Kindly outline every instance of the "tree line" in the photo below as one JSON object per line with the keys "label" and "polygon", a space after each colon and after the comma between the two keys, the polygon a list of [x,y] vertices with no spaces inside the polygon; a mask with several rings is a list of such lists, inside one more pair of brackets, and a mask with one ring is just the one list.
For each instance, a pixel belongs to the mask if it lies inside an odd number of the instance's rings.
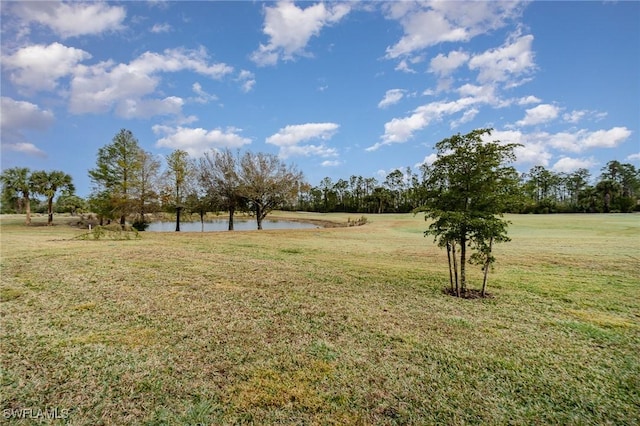
{"label": "tree line", "polygon": [[[89,171],[94,190],[86,200],[75,195],[71,176],[61,171],[34,171],[20,167],[4,170],[0,178],[2,185],[2,212],[25,212],[29,223],[31,209],[48,213],[48,223],[52,223],[54,211],[72,213],[90,211],[97,215],[101,223],[105,221],[130,222],[139,229],[145,229],[150,213],[162,211],[176,213],[176,230],[180,230],[180,220],[183,213],[199,215],[202,221],[207,212],[226,211],[229,215],[229,230],[233,229],[233,220],[235,212],[248,212],[255,216],[258,229],[262,229],[262,221],[272,209],[330,212],[367,213],[371,214],[412,212],[428,203],[431,189],[430,165],[422,165],[416,174],[411,168],[393,170],[382,180],[353,175],[335,182],[327,176],[316,187],[306,183],[301,172],[270,154],[248,152],[243,155],[226,150],[206,152],[198,161],[189,157],[185,151],[176,150],[166,157],[164,170],[159,157],[143,150],[130,130],[122,129],[111,142],[98,150],[95,167]],[[595,181],[587,169],[579,169],[571,173],[558,173],[538,165],[517,177],[518,200],[508,206],[511,213],[587,213],[628,212],[640,210],[640,171],[632,165],[610,160]],[[44,202],[39,201],[38,196],[44,196]]]}
{"label": "tree line", "polygon": [[[600,213],[640,211],[640,171],[631,164],[611,160],[601,169],[601,173],[595,181],[587,169],[581,168],[571,173],[558,173],[541,166],[536,166],[518,176],[516,189],[519,193],[518,201],[510,204],[509,213]],[[348,180],[340,179],[335,183],[327,176],[316,186],[304,186],[299,196],[298,209],[319,212],[390,213],[402,213],[411,212],[426,203],[430,189],[429,165],[422,165],[419,169],[419,174],[414,173],[409,167],[404,171],[397,169],[388,174],[383,181],[359,176],[351,176]]]}
{"label": "tree line", "polygon": [[129,221],[137,230],[143,230],[148,226],[150,214],[161,211],[176,213],[176,231],[180,231],[181,213],[198,213],[202,221],[207,212],[229,211],[229,231],[234,229],[234,212],[248,212],[254,215],[258,229],[262,229],[262,221],[274,209],[294,206],[303,180],[303,175],[295,166],[284,163],[276,155],[247,152],[242,155],[226,150],[208,152],[197,161],[182,150],[175,150],[166,157],[164,170],[160,158],[142,149],[131,131],[123,129],[116,134],[111,142],[98,150],[95,167],[88,172],[94,188],[86,201],[76,196],[70,176],[58,171],[32,173],[26,168],[14,168],[5,170],[0,177],[3,185],[2,200],[3,212],[26,212],[28,225],[34,194],[47,195],[50,225],[52,224],[54,207],[53,198],[58,191],[62,191],[57,204],[58,210],[77,211],[89,211],[97,215],[100,224],[116,221],[124,227]]}

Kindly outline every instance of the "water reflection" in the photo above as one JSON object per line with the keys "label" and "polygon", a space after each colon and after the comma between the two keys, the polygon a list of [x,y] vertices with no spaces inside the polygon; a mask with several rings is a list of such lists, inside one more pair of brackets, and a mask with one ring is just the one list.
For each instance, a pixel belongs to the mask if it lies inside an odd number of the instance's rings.
{"label": "water reflection", "polygon": [[[271,220],[265,219],[262,224],[264,230],[273,229],[297,229],[318,228],[318,226],[310,223],[281,220]],[[228,231],[228,221],[224,219],[219,220],[210,220],[204,222],[204,232],[215,231]],[[175,231],[175,222],[151,222],[146,231],[157,232],[171,232]],[[249,230],[257,230],[257,224],[255,220],[240,220],[236,219],[234,222],[234,230],[238,231]],[[202,232],[202,222],[180,222],[180,228],[181,232]]]}

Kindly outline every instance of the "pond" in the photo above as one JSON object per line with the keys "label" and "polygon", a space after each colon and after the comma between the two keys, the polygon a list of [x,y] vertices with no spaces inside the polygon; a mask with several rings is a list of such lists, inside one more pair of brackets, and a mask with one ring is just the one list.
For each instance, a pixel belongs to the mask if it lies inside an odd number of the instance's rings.
{"label": "pond", "polygon": [[[318,226],[310,223],[282,220],[272,220],[266,219],[262,221],[263,229],[267,230],[272,229],[299,229],[318,228]],[[204,232],[217,231],[228,231],[228,220],[223,219],[217,220],[204,221]],[[175,232],[175,222],[158,221],[160,222],[151,222],[146,231],[157,232]],[[257,224],[256,220],[240,220],[236,219],[234,222],[234,231],[257,230]],[[196,222],[180,222],[180,228],[181,232],[202,232],[202,223],[198,221]]]}

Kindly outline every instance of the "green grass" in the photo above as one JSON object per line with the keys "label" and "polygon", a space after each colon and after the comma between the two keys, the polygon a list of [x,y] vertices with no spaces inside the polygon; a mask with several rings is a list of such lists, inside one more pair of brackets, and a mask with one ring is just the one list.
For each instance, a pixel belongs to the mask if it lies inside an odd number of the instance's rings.
{"label": "green grass", "polygon": [[[73,239],[84,232],[66,225],[68,218],[58,216],[54,227],[22,225],[22,216],[3,216],[0,228],[2,246],[0,300],[2,383],[0,409],[68,409],[68,418],[50,421],[77,425],[168,424],[390,424],[639,424],[640,413],[640,215],[587,215],[509,216],[511,242],[496,247],[497,265],[489,276],[490,300],[458,300],[441,292],[448,283],[447,256],[422,234],[426,224],[420,215],[368,215],[364,227],[208,233],[141,233],[141,238],[122,241]],[[349,215],[275,213],[272,217],[311,218],[346,223]],[[480,287],[481,271],[473,266],[470,273],[471,286]],[[25,424],[12,417],[8,423]]]}

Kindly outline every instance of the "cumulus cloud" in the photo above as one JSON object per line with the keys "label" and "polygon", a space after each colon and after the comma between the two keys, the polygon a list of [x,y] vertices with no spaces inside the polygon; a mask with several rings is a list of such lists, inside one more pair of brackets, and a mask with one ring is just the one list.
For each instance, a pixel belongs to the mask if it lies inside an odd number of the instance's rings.
{"label": "cumulus cloud", "polygon": [[424,158],[422,162],[417,163],[413,166],[416,168],[419,168],[424,165],[430,166],[431,165],[437,160],[438,156],[436,153],[432,153]]}
{"label": "cumulus cloud", "polygon": [[265,19],[263,31],[269,38],[269,44],[260,44],[259,48],[251,54],[251,59],[260,66],[275,65],[280,59],[291,60],[298,56],[308,55],[305,49],[311,37],[318,35],[324,27],[336,23],[349,13],[351,6],[345,3],[333,4],[318,3],[303,9],[298,7],[291,1],[280,1],[275,6],[265,7]]}
{"label": "cumulus cloud", "polygon": [[382,141],[365,149],[368,151],[374,151],[385,145],[396,143],[403,143],[413,137],[414,133],[426,127],[435,120],[440,120],[445,116],[452,115],[472,108],[472,106],[482,101],[477,98],[469,96],[461,98],[455,101],[436,101],[416,108],[411,115],[401,118],[394,118],[385,124],[385,132],[382,137]]}
{"label": "cumulus cloud", "polygon": [[549,135],[545,133],[524,133],[518,130],[500,130],[492,132],[492,136],[486,137],[486,140],[498,140],[506,144],[512,143],[522,145],[515,148],[514,152],[517,158],[516,163],[520,164],[539,165],[547,167],[553,156],[547,143]]}
{"label": "cumulus cloud", "polygon": [[509,21],[520,14],[522,9],[522,3],[517,2],[445,2],[391,2],[387,7],[387,17],[399,21],[405,31],[403,36],[395,45],[387,47],[386,54],[387,58],[397,58],[413,54],[418,51],[443,42],[465,42],[478,35],[504,26]]}
{"label": "cumulus cloud", "polygon": [[32,143],[21,142],[17,143],[2,143],[2,149],[10,151],[18,152],[32,156],[46,158],[47,154]]}
{"label": "cumulus cloud", "polygon": [[614,148],[631,136],[632,132],[625,127],[615,127],[608,130],[599,130],[585,135],[583,143],[586,148]]}
{"label": "cumulus cloud", "polygon": [[286,158],[293,156],[312,156],[329,157],[338,155],[336,149],[328,147],[323,143],[318,145],[310,144],[299,144],[302,142],[317,139],[324,141],[331,139],[339,127],[337,123],[308,123],[297,125],[289,125],[281,129],[275,134],[268,137],[265,142],[279,147],[279,157]]}
{"label": "cumulus cloud", "polygon": [[32,143],[28,142],[24,132],[32,130],[43,131],[48,129],[54,123],[54,114],[50,111],[41,109],[36,105],[29,102],[21,101],[17,101],[9,97],[0,97],[0,108],[2,112],[0,116],[0,132],[2,136],[2,145],[3,149],[22,152],[30,155],[43,156],[47,155]]}
{"label": "cumulus cloud", "polygon": [[626,158],[627,161],[640,161],[640,152],[636,153],[635,153],[628,156]]}
{"label": "cumulus cloud", "polygon": [[443,76],[450,74],[456,69],[463,65],[468,61],[470,56],[468,53],[461,51],[452,51],[447,55],[439,54],[430,61],[429,72],[431,72]]}
{"label": "cumulus cloud", "polygon": [[[551,163],[552,158],[559,153],[566,152],[579,153],[590,149],[607,148],[614,148],[629,138],[632,132],[624,127],[615,127],[608,130],[589,131],[584,129],[571,132],[566,131],[557,133],[539,132],[526,133],[519,130],[508,130],[494,131],[489,140],[499,140],[504,143],[514,143],[522,145],[516,148],[517,163],[547,166]],[[578,159],[563,155],[554,165],[558,172],[582,167],[588,168],[596,164],[592,159]]]}
{"label": "cumulus cloud", "polygon": [[389,106],[393,105],[399,102],[404,96],[405,90],[401,89],[392,89],[386,91],[385,96],[379,103],[378,106],[380,108],[385,108]]}
{"label": "cumulus cloud", "polygon": [[173,127],[162,125],[154,125],[152,129],[155,135],[161,136],[156,143],[156,147],[162,148],[179,149],[186,151],[190,156],[199,156],[211,149],[234,148],[238,148],[251,143],[251,139],[240,136],[241,129],[230,127],[224,130],[219,128],[210,130],[199,128],[191,128],[179,126]]}
{"label": "cumulus cloud", "polygon": [[167,33],[171,31],[172,31],[172,27],[170,24],[166,23],[157,23],[153,25],[153,27],[149,30],[153,33],[159,34],[160,33]]}
{"label": "cumulus cloud", "polygon": [[557,118],[559,114],[560,110],[557,106],[552,105],[548,104],[540,104],[533,108],[527,109],[525,113],[525,117],[521,120],[517,121],[516,124],[522,126],[527,126],[546,123],[551,121]]}
{"label": "cumulus cloud", "polygon": [[57,87],[59,79],[72,74],[80,62],[92,57],[89,53],[83,50],[65,46],[59,43],[55,42],[49,45],[33,45],[21,48],[14,53],[2,58],[3,66],[9,73],[9,77],[12,82],[30,92],[45,90],[53,90]]}
{"label": "cumulus cloud", "polygon": [[517,102],[518,105],[526,105],[540,103],[542,99],[540,99],[535,96],[529,95],[529,96],[518,99]]}
{"label": "cumulus cloud", "polygon": [[97,35],[109,31],[115,31],[123,29],[123,24],[126,14],[124,7],[112,5],[104,2],[33,2],[27,1],[25,2],[17,2],[11,10],[16,15],[27,25],[34,23],[46,26],[63,39],[86,35]]}
{"label": "cumulus cloud", "polygon": [[254,87],[256,83],[255,76],[253,73],[247,70],[241,70],[236,79],[236,81],[240,82],[241,86],[241,90],[245,93],[250,92]]}
{"label": "cumulus cloud", "polygon": [[583,168],[589,169],[590,168],[597,164],[592,158],[587,159],[581,158],[571,158],[566,156],[559,159],[551,168],[554,171],[560,173],[569,173],[573,172],[578,169]]}
{"label": "cumulus cloud", "polygon": [[547,136],[549,145],[559,150],[571,152],[581,152],[589,149],[604,148],[615,148],[630,137],[632,132],[625,127],[615,127],[608,130],[603,129],[595,131],[590,131],[583,129],[571,132],[560,132],[553,134]]}
{"label": "cumulus cloud", "polygon": [[206,104],[210,102],[210,101],[214,101],[218,99],[217,96],[208,93],[204,90],[199,82],[195,82],[192,86],[192,90],[197,96],[194,101],[201,104]]}
{"label": "cumulus cloud", "polygon": [[563,120],[570,123],[575,124],[585,119],[589,118],[595,121],[601,120],[607,116],[607,113],[600,112],[588,110],[575,110],[568,113],[562,115]]}
{"label": "cumulus cloud", "polygon": [[126,99],[118,103],[115,110],[116,115],[123,118],[148,118],[156,116],[169,115],[179,115],[185,102],[180,97],[171,96],[163,99]]}
{"label": "cumulus cloud", "polygon": [[518,84],[512,80],[515,78],[519,78],[534,71],[535,67],[534,56],[532,49],[532,44],[534,37],[531,35],[518,36],[512,40],[508,40],[506,44],[498,48],[488,50],[480,54],[473,56],[469,61],[468,65],[471,70],[477,70],[478,74],[477,81],[483,84],[499,82],[508,82],[511,87]]}
{"label": "cumulus cloud", "polygon": [[[73,75],[70,88],[70,111],[75,114],[107,112],[114,108],[122,118],[145,117],[154,110],[161,115],[179,113],[182,105],[180,98],[173,96],[162,99],[147,98],[155,93],[160,80],[160,73],[188,70],[215,79],[219,79],[232,72],[233,68],[223,63],[209,64],[206,50],[202,48],[197,50],[175,49],[167,49],[162,53],[146,52],[128,64],[115,64],[110,60],[90,66],[78,66]],[[142,105],[144,108],[131,108],[132,105]]]}

